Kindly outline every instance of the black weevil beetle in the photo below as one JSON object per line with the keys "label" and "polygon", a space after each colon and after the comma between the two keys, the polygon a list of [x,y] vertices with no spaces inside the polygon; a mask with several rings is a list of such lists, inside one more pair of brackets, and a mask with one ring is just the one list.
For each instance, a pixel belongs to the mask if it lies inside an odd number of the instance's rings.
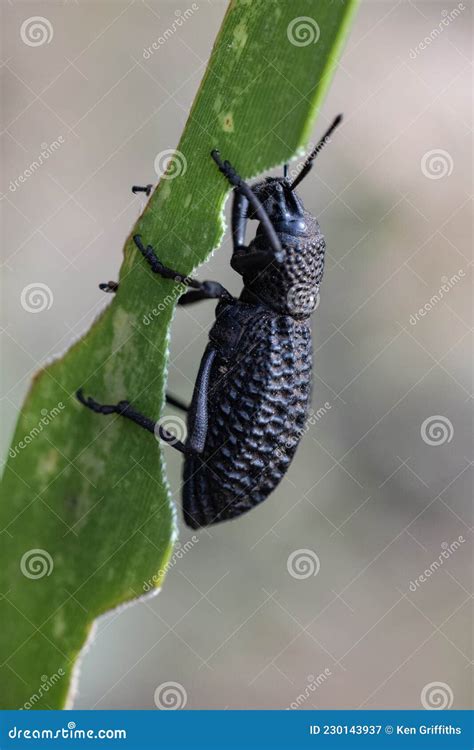
{"label": "black weevil beetle", "polygon": [[[198,528],[238,516],[264,500],[279,483],[287,470],[303,433],[311,398],[312,346],[309,318],[316,306],[324,265],[325,242],[316,219],[304,209],[295,189],[311,169],[315,158],[341,120],[340,114],[308,157],[295,180],[289,181],[287,164],[282,178],[267,178],[251,187],[240,178],[228,161],[222,161],[217,150],[210,153],[219,169],[234,188],[232,215],[233,253],[230,266],[243,277],[243,289],[239,298],[235,298],[218,282],[209,281],[199,282],[163,265],[150,245],[144,245],[140,235],[134,235],[135,244],[155,273],[192,288],[179,299],[179,305],[187,305],[203,299],[219,299],[216,316],[203,356],[189,409],[169,395],[167,401],[188,411],[186,443],[178,440],[159,424],[136,411],[127,400],[113,405],[100,404],[77,391],[80,402],[98,414],[117,413],[155,434],[184,454],[183,487],[183,514],[188,527]],[[248,218],[259,222],[255,238],[245,247],[245,232]],[[105,291],[116,291],[117,283],[101,284]],[[134,186],[134,192],[151,190]]]}

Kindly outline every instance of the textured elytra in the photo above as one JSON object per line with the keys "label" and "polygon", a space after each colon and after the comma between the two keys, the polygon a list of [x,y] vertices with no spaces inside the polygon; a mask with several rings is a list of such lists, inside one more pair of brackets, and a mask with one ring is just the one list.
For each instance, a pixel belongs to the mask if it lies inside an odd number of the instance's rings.
{"label": "textured elytra", "polygon": [[[219,303],[217,323],[209,336],[217,353],[212,367],[209,400],[209,428],[204,452],[199,456],[186,456],[184,466],[183,507],[186,522],[194,527],[229,519],[249,510],[262,501],[274,490],[286,472],[302,435],[310,403],[312,352],[311,331],[308,321],[298,321],[287,315],[277,315],[267,308],[238,302],[231,304]],[[233,336],[232,344],[228,344],[227,331]]]}

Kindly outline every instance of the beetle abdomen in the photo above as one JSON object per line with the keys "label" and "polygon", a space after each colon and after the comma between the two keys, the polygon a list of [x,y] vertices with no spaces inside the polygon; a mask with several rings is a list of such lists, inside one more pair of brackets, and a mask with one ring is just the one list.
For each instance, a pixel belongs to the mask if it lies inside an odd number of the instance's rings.
{"label": "beetle abdomen", "polygon": [[[231,356],[218,351],[213,366],[209,396],[209,426],[204,453],[200,456],[188,456],[185,461],[183,499],[186,522],[195,527],[210,524],[239,515],[265,499],[278,484],[288,468],[303,432],[310,401],[312,352],[310,327],[306,321],[296,321],[288,316],[279,316],[262,307],[253,312],[245,326],[245,335]],[[234,320],[239,314],[234,307]]]}

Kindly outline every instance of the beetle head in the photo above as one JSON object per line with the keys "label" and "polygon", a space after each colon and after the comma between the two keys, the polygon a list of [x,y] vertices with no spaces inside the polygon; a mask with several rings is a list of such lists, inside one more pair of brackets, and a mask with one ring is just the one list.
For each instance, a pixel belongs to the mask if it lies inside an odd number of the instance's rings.
{"label": "beetle head", "polygon": [[[276,232],[288,234],[296,236],[305,234],[307,230],[304,208],[300,199],[292,188],[290,183],[286,177],[270,177],[252,186],[252,190],[263,206]],[[257,218],[251,209],[248,214],[250,219]]]}

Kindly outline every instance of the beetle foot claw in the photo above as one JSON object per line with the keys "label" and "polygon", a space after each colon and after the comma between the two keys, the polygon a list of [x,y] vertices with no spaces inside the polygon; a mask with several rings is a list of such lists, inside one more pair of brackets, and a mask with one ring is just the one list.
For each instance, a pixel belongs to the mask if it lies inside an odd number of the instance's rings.
{"label": "beetle foot claw", "polygon": [[150,196],[153,185],[149,184],[145,186],[138,186],[136,185],[132,186],[132,193],[136,194],[142,192],[146,194],[146,196]]}
{"label": "beetle foot claw", "polygon": [[103,283],[99,284],[99,289],[107,293],[116,293],[119,287],[118,283],[114,281],[110,281]]}

